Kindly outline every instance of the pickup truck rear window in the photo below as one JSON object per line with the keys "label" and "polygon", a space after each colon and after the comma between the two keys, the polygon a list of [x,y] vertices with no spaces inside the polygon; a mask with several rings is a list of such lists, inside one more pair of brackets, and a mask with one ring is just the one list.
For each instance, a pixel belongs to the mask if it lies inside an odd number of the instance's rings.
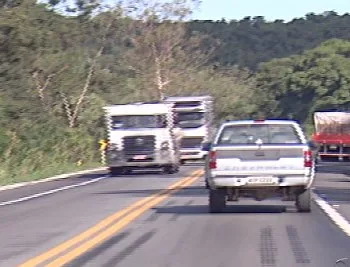
{"label": "pickup truck rear window", "polygon": [[258,125],[256,124],[247,125],[247,124],[241,125],[234,125],[226,126],[221,133],[218,139],[217,145],[231,145],[254,144],[301,144],[302,142],[295,129],[293,125],[280,124],[275,124],[271,125],[263,124]]}

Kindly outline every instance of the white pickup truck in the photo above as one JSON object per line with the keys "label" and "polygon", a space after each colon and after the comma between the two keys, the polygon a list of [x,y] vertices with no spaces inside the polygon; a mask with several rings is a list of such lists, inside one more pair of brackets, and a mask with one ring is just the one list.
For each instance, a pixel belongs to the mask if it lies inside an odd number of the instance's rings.
{"label": "white pickup truck", "polygon": [[315,166],[310,147],[301,127],[297,122],[289,120],[249,120],[225,122],[221,125],[212,143],[203,144],[203,149],[209,152],[205,167],[205,179],[209,186],[209,212],[221,212],[226,205],[226,201],[238,201],[239,197],[251,197],[259,201],[275,196],[279,196],[285,201],[295,201],[298,212],[311,212],[311,201],[310,188],[314,178]]}

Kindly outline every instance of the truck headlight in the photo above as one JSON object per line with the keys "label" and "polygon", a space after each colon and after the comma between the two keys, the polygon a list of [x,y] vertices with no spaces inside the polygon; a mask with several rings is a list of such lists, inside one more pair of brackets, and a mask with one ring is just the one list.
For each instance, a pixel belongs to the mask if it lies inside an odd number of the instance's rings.
{"label": "truck headlight", "polygon": [[117,151],[118,149],[118,145],[114,143],[112,143],[108,145],[108,150],[111,151]]}

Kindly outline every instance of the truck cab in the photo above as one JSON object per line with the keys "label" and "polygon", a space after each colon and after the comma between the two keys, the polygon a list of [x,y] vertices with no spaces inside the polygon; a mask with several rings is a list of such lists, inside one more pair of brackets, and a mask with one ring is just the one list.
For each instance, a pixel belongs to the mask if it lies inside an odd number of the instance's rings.
{"label": "truck cab", "polygon": [[127,172],[139,168],[162,168],[165,173],[174,173],[179,171],[180,159],[180,153],[179,149],[181,140],[181,131],[175,127],[173,119],[174,113],[172,104],[156,103],[132,103],[134,104],[116,105],[112,105],[104,107],[106,118],[108,133],[108,144],[106,150],[106,162],[112,174],[118,174]]}
{"label": "truck cab", "polygon": [[177,127],[181,128],[183,133],[180,150],[181,156],[181,162],[203,160],[205,159],[207,152],[201,149],[203,143],[208,142],[212,137],[214,132],[213,121],[213,100],[211,96],[180,96],[176,97],[169,97],[165,98],[164,103],[173,103],[176,116],[175,122]]}

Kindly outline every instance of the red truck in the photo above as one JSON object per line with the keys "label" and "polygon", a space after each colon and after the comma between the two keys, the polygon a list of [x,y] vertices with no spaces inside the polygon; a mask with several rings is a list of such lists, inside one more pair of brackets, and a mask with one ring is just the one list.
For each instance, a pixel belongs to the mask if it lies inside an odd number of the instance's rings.
{"label": "red truck", "polygon": [[320,111],[314,113],[314,121],[315,131],[312,136],[312,141],[317,145],[318,151],[318,158],[322,160],[331,159],[335,159],[341,161],[346,160],[350,160],[350,112],[326,111]]}

